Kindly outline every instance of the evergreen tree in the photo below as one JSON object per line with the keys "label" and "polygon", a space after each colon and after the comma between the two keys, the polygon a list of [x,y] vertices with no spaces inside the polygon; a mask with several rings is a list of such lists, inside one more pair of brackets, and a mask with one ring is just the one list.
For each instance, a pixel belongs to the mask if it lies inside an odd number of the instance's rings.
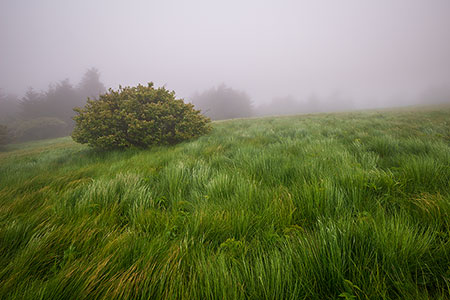
{"label": "evergreen tree", "polygon": [[100,80],[100,72],[94,67],[87,70],[83,76],[77,88],[80,94],[83,99],[83,104],[79,106],[84,106],[86,98],[97,98],[101,94],[105,93],[106,89],[104,85]]}
{"label": "evergreen tree", "polygon": [[0,148],[3,145],[8,144],[6,143],[10,142],[10,138],[7,127],[2,125],[0,125]]}
{"label": "evergreen tree", "polygon": [[84,102],[81,97],[77,90],[72,85],[68,79],[66,79],[56,84],[51,86],[45,94],[45,106],[47,114],[41,117],[53,117],[58,118],[64,121],[68,124],[73,124],[72,117],[75,115],[72,108],[82,105]]}
{"label": "evergreen tree", "polygon": [[19,109],[18,104],[17,97],[13,95],[6,95],[0,92],[0,124],[8,124],[17,118],[17,114]]}
{"label": "evergreen tree", "polygon": [[226,86],[225,84],[222,84],[216,88],[213,88],[200,94],[197,94],[192,97],[192,101],[197,108],[201,110],[204,114],[214,120],[248,117],[252,115],[252,106],[250,98],[244,91],[238,91]]}
{"label": "evergreen tree", "polygon": [[44,101],[44,97],[43,93],[39,93],[35,91],[32,87],[29,87],[24,97],[21,99],[19,107],[20,107],[20,116],[22,119],[29,120],[35,118],[41,117],[46,115],[46,109]]}

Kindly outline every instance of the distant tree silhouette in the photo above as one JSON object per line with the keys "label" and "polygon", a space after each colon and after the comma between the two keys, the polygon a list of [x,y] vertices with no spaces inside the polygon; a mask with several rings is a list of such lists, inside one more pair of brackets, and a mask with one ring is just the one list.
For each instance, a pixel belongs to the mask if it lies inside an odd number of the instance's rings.
{"label": "distant tree silhouette", "polygon": [[[106,91],[104,84],[100,80],[100,75],[99,71],[95,68],[91,68],[86,71],[81,80],[77,88],[82,98],[97,98],[100,94],[104,94]],[[80,106],[84,105],[84,103],[81,105]]]}
{"label": "distant tree silhouette", "polygon": [[68,79],[63,80],[55,84],[50,85],[47,91],[43,92],[36,92],[30,87],[20,102],[19,109],[20,124],[15,125],[16,139],[21,140],[55,137],[70,134],[75,124],[72,119],[75,115],[74,108],[84,106],[88,98],[96,98],[107,90],[99,79],[100,74],[97,69],[91,68],[86,71],[77,87],[73,86]]}
{"label": "distant tree silhouette", "polygon": [[41,117],[30,120],[21,122],[15,130],[15,139],[18,141],[25,141],[42,139],[59,137],[68,135],[71,131],[67,124],[63,121],[58,118],[48,117]]}
{"label": "distant tree silhouette", "polygon": [[10,138],[7,127],[3,125],[0,125],[0,147],[10,142]]}
{"label": "distant tree silhouette", "polygon": [[70,83],[69,79],[63,80],[55,84],[50,85],[47,91],[43,92],[37,92],[30,88],[27,91],[25,95],[21,100],[20,105],[20,117],[24,120],[29,120],[39,118],[57,118],[66,123],[69,127],[73,127],[73,122],[72,118],[75,114],[72,108],[84,106],[88,97],[95,98],[100,94],[106,91],[104,86],[99,79],[99,73],[97,69],[93,68],[87,70],[76,88]]}
{"label": "distant tree silhouette", "polygon": [[19,111],[19,103],[16,96],[12,95],[8,95],[4,94],[0,91],[0,124],[8,124],[15,120],[17,116],[17,112]]}
{"label": "distant tree silhouette", "polygon": [[39,93],[35,91],[32,87],[29,87],[25,95],[20,102],[20,118],[27,120],[40,117],[46,115],[46,107],[44,102],[45,96],[43,93]]}
{"label": "distant tree silhouette", "polygon": [[257,115],[277,115],[300,114],[340,111],[347,111],[354,108],[353,99],[337,91],[325,97],[319,97],[314,93],[302,101],[298,101],[292,96],[274,98],[270,103],[259,106],[255,111]]}
{"label": "distant tree silhouette", "polygon": [[238,91],[226,86],[225,84],[222,84],[217,87],[212,88],[200,94],[195,94],[191,99],[196,108],[201,110],[202,113],[214,120],[229,119],[233,118],[248,117],[252,115],[252,106],[250,98],[244,91]]}
{"label": "distant tree silhouette", "polygon": [[74,115],[73,108],[81,105],[86,102],[80,95],[76,89],[71,84],[68,79],[66,79],[54,85],[50,86],[49,90],[46,92],[45,96],[47,115],[41,117],[53,117],[58,118],[64,121],[68,124],[73,124],[72,118]]}
{"label": "distant tree silhouette", "polygon": [[83,101],[77,90],[72,86],[68,79],[66,79],[54,84],[50,85],[47,91],[42,93],[37,93],[30,87],[22,99],[20,107],[21,107],[20,116],[25,120],[29,120],[44,117],[49,117],[58,118],[68,123],[72,123],[73,111],[74,107],[83,104]]}
{"label": "distant tree silhouette", "polygon": [[270,103],[261,105],[257,108],[256,113],[258,115],[289,115],[302,113],[304,112],[304,108],[301,103],[292,96],[288,95],[289,96],[273,98]]}

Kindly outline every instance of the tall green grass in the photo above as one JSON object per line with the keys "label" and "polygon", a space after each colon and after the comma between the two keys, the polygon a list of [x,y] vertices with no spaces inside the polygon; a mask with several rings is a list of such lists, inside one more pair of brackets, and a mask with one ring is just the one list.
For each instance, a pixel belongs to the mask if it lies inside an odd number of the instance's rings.
{"label": "tall green grass", "polygon": [[344,113],[226,121],[214,123],[214,132],[197,140],[172,147],[157,147],[147,150],[98,152],[76,144],[67,138],[10,146],[0,153],[0,299],[450,299],[450,108],[442,109]]}

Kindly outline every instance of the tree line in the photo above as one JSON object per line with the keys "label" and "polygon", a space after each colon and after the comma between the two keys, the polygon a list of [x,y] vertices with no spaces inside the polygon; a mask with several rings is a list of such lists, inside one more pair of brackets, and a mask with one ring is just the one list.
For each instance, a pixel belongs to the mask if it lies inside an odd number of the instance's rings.
{"label": "tree line", "polygon": [[[10,95],[2,95],[0,89],[0,145],[13,141],[21,142],[36,139],[50,138],[69,135],[74,127],[73,117],[75,116],[74,108],[85,106],[87,98],[96,98],[107,91],[100,79],[100,74],[97,69],[92,68],[87,70],[79,83],[75,86],[67,79],[49,86],[48,90],[39,92],[29,88],[24,97],[20,98]],[[259,116],[300,114],[309,113],[339,111],[347,111],[355,109],[355,104],[351,98],[339,93],[332,94],[327,97],[320,97],[313,94],[308,98],[301,101],[292,96],[288,96],[273,98],[271,102],[255,106],[250,96],[244,91],[234,89],[224,84],[196,93],[188,100],[205,115],[213,120],[218,120]],[[447,85],[431,87],[423,92],[414,99],[396,100],[391,102],[399,106],[414,104],[418,105],[444,103],[450,103],[450,89]],[[380,103],[379,107],[384,106],[393,106]],[[374,102],[374,108],[378,104]]]}
{"label": "tree line", "polygon": [[306,101],[300,101],[290,95],[282,97],[275,97],[268,103],[255,106],[252,102],[250,96],[244,91],[236,90],[223,84],[200,93],[195,93],[191,98],[192,103],[207,116],[214,120],[264,116],[275,115],[286,115],[333,111],[350,110],[354,108],[354,104],[351,98],[345,96],[338,93],[334,93],[328,97],[319,97],[315,95],[310,96]]}
{"label": "tree line", "polygon": [[100,72],[95,68],[90,68],[85,73],[77,86],[72,85],[68,79],[63,80],[55,84],[51,84],[46,91],[36,91],[32,88],[28,89],[25,95],[21,98],[11,95],[0,94],[0,145],[12,141],[20,142],[38,139],[51,138],[69,135],[74,127],[74,122],[72,119],[75,114],[73,107],[81,107],[85,105],[87,98],[95,98],[106,91],[104,84],[100,80]]}
{"label": "tree line", "polygon": [[386,101],[380,101],[374,100],[370,101],[356,102],[350,97],[344,93],[336,92],[326,95],[322,95],[312,94],[304,99],[299,99],[291,95],[279,97],[274,97],[270,102],[257,105],[253,104],[249,95],[243,91],[236,90],[223,84],[200,93],[196,93],[190,98],[191,102],[207,116],[214,120],[251,117],[304,114],[312,113],[348,111],[365,108],[389,107],[414,105],[418,106],[429,105],[436,105],[450,103],[450,85],[441,85],[431,86],[414,96],[401,99],[393,98]]}

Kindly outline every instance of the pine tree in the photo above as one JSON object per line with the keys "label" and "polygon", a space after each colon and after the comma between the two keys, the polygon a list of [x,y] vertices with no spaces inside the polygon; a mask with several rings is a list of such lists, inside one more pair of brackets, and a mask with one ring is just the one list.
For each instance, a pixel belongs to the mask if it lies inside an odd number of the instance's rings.
{"label": "pine tree", "polygon": [[105,93],[106,89],[104,85],[100,80],[100,72],[94,67],[87,70],[83,76],[78,86],[78,90],[84,101],[88,98],[97,98],[101,94]]}

